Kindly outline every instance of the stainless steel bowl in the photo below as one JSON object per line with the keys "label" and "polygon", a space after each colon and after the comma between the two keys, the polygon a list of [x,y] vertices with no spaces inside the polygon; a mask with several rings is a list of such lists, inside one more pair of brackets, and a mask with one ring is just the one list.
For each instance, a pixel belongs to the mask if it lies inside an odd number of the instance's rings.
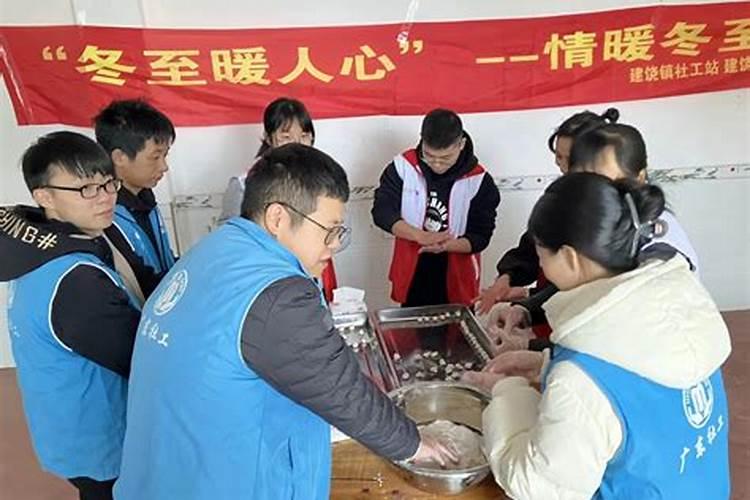
{"label": "stainless steel bowl", "polygon": [[[404,386],[389,393],[389,397],[419,425],[428,424],[436,420],[445,420],[466,426],[480,433],[482,432],[481,418],[484,408],[489,404],[490,396],[475,387],[457,382],[426,382]],[[465,469],[444,470],[424,467],[402,461],[393,463],[408,483],[422,490],[443,495],[453,495],[461,493],[478,484],[489,474],[490,470],[488,463]]]}

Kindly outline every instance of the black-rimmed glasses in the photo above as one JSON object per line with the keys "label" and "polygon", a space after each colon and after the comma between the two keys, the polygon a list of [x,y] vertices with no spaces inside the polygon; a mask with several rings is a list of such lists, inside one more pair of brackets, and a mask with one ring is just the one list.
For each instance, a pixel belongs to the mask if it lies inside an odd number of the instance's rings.
{"label": "black-rimmed glasses", "polygon": [[122,185],[122,181],[119,179],[111,179],[101,184],[93,183],[84,185],[80,187],[74,187],[50,185],[41,186],[44,188],[79,192],[80,196],[85,199],[92,199],[96,198],[101,190],[103,190],[109,194],[114,194],[119,191]]}
{"label": "black-rimmed glasses", "polygon": [[[335,252],[339,252],[348,246],[351,240],[351,228],[344,225],[339,225],[328,227],[324,225],[288,204],[283,202],[273,202],[283,206],[326,232],[324,243],[327,247],[332,247],[338,240],[338,246],[335,250]],[[267,204],[271,205],[272,203]]]}

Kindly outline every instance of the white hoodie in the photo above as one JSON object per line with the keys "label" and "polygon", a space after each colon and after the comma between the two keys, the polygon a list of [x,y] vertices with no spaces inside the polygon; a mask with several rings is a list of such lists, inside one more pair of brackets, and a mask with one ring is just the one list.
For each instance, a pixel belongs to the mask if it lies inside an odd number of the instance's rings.
{"label": "white hoodie", "polygon": [[[572,290],[557,293],[544,305],[553,333],[550,340],[564,347],[596,357],[670,388],[685,389],[708,377],[726,360],[731,350],[728,331],[712,299],[693,274],[682,255],[666,261],[651,261],[631,272],[585,284]],[[541,394],[520,377],[509,377],[498,382],[493,389],[493,400],[483,414],[483,424],[486,450],[495,479],[508,495],[517,499],[589,499],[596,493],[608,462],[618,449],[623,438],[620,422],[608,399],[588,375],[573,362],[564,361],[554,365],[547,376],[545,392]]]}

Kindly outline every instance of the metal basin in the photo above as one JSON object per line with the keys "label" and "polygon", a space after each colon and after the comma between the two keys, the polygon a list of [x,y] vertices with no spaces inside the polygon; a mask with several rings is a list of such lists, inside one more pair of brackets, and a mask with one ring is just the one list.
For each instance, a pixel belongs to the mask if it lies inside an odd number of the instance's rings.
{"label": "metal basin", "polygon": [[[445,420],[466,426],[480,433],[482,429],[481,422],[482,411],[489,404],[490,396],[476,388],[459,382],[426,382],[404,386],[389,393],[389,397],[419,425],[428,424],[436,420]],[[400,461],[392,462],[407,482],[423,491],[444,495],[456,495],[480,483],[491,471],[486,461],[482,464],[471,468],[446,470],[425,467]]]}

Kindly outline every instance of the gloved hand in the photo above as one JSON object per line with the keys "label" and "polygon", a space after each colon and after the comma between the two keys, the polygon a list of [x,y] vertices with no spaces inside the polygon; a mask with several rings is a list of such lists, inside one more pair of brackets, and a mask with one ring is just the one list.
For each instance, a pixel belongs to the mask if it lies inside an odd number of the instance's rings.
{"label": "gloved hand", "polygon": [[529,341],[535,337],[531,329],[526,329],[514,328],[511,330],[495,327],[491,327],[489,333],[490,337],[495,341],[494,355],[498,355],[506,352],[528,350],[529,346]]}
{"label": "gloved hand", "polygon": [[461,381],[479,388],[490,394],[494,386],[498,381],[506,377],[504,374],[481,371],[465,371],[461,377]]}
{"label": "gloved hand", "polygon": [[500,309],[497,313],[496,321],[496,325],[508,332],[512,331],[513,329],[526,328],[530,326],[531,318],[528,310],[519,304],[512,304]]}
{"label": "gloved hand", "polygon": [[521,376],[529,380],[531,384],[539,384],[545,360],[545,354],[541,352],[524,350],[526,351],[511,351],[503,353],[495,357],[484,367],[483,372],[494,374],[499,374],[504,377],[511,376]]}
{"label": "gloved hand", "polygon": [[454,464],[458,462],[458,456],[456,450],[446,444],[440,442],[432,436],[424,434],[420,430],[420,437],[421,439],[419,447],[415,455],[408,459],[411,463],[424,464],[436,463],[443,467],[447,467],[451,461]]}

